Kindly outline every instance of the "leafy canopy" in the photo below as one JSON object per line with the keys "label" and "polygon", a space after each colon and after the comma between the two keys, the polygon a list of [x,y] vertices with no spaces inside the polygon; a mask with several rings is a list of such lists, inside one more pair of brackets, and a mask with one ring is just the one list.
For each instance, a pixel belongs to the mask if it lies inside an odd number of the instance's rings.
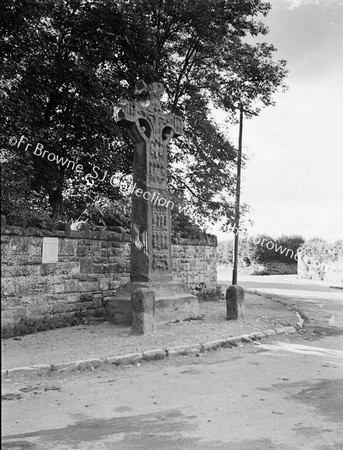
{"label": "leafy canopy", "polygon": [[[211,117],[211,105],[222,108],[233,115],[237,106],[243,105],[246,111],[258,112],[259,107],[273,105],[273,94],[281,88],[286,74],[285,61],[273,61],[274,46],[264,44],[249,44],[246,38],[266,35],[267,29],[259,19],[268,13],[271,5],[259,0],[3,0],[0,24],[0,73],[1,117],[5,119],[1,124],[0,135],[8,151],[4,155],[4,170],[14,182],[11,190],[17,191],[19,199],[24,187],[31,189],[29,196],[38,197],[42,206],[49,202],[53,217],[75,219],[97,201],[101,204],[111,202],[118,214],[111,212],[111,220],[121,222],[123,198],[118,190],[109,184],[109,177],[116,172],[126,174],[132,171],[132,145],[112,119],[112,105],[123,99],[133,99],[133,85],[138,78],[148,82],[161,81],[165,84],[167,93],[164,103],[165,109],[182,115],[185,123],[185,135],[174,142],[170,154],[170,191],[177,204],[191,203],[194,217],[202,224],[205,220],[214,221],[224,217],[230,223],[233,218],[232,196],[234,191],[236,150]],[[48,151],[75,161],[83,165],[83,174],[77,174],[69,168],[33,155],[33,146],[25,152],[25,146],[10,147],[7,140],[11,137],[25,135],[31,144],[41,142]],[[85,175],[94,173],[94,165],[103,176],[108,171],[103,182],[87,183]],[[6,213],[10,215],[18,206],[18,201],[7,198]],[[27,161],[25,173],[18,176],[23,160]]]}

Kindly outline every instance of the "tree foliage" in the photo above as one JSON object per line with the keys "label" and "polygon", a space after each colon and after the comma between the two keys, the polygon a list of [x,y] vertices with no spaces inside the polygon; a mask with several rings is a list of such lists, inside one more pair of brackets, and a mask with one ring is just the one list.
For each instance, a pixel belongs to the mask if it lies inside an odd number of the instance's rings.
{"label": "tree foliage", "polygon": [[[304,238],[299,235],[291,235],[289,236],[283,235],[275,239],[270,236],[265,234],[257,235],[258,240],[253,236],[241,236],[238,256],[240,267],[248,267],[260,264],[271,263],[296,263],[295,255],[302,247],[304,243]],[[218,247],[219,251],[219,262],[222,264],[231,264],[233,261],[233,240],[230,241],[220,242]],[[269,248],[267,243],[273,243],[273,246]]]}
{"label": "tree foliage", "polygon": [[343,262],[343,240],[339,240],[333,243],[329,243],[323,239],[317,238],[313,238],[303,243],[299,249],[301,266],[300,267],[300,275],[305,278],[317,278],[321,280],[324,280],[327,273],[331,273],[336,263]]}
{"label": "tree foliage", "polygon": [[[132,169],[132,146],[112,118],[112,106],[122,99],[133,99],[133,85],[138,78],[147,82],[162,81],[166,87],[165,109],[183,115],[186,134],[175,142],[170,153],[170,189],[174,200],[180,204],[191,203],[194,217],[201,223],[205,219],[215,221],[223,217],[230,223],[233,217],[232,196],[235,184],[234,165],[237,151],[211,118],[211,104],[222,108],[233,115],[238,104],[256,112],[260,105],[271,105],[274,92],[282,87],[286,72],[284,61],[273,62],[274,47],[266,44],[248,44],[246,37],[267,34],[267,29],[256,17],[268,14],[270,5],[259,0],[70,0],[2,0],[0,54],[0,112],[2,119],[0,135],[7,152],[3,152],[3,169],[13,181],[11,188],[26,198],[39,198],[42,204],[48,202],[53,216],[74,219],[96,201],[120,203],[122,199],[119,191],[110,185],[108,175],[102,183],[94,178],[91,187],[84,176],[94,174],[94,168],[101,174],[130,173]],[[79,174],[67,167],[32,154],[37,143],[58,156],[68,158],[83,166],[83,173]],[[27,136],[31,148],[8,146],[9,137]],[[7,194],[6,213],[16,207]],[[119,206],[114,219],[119,223],[122,212]]]}

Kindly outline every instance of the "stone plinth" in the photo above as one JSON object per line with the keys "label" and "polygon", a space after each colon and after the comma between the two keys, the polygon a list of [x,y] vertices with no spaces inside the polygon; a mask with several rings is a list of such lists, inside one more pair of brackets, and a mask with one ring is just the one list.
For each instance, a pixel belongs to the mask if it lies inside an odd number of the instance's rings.
{"label": "stone plinth", "polygon": [[155,323],[158,324],[179,320],[183,320],[192,318],[196,319],[200,317],[199,305],[197,297],[189,293],[188,287],[182,284],[170,282],[166,283],[142,283],[128,283],[119,287],[117,291],[115,300],[107,303],[106,308],[106,320],[112,323],[130,325],[132,324],[132,312],[131,297],[133,293],[139,289],[146,289],[154,292],[155,298]]}

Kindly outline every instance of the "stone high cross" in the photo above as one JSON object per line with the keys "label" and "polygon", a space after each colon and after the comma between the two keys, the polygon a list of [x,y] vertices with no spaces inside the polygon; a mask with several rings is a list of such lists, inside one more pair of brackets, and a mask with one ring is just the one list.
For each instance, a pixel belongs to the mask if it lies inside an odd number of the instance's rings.
{"label": "stone high cross", "polygon": [[[129,102],[114,107],[114,117],[117,123],[123,126],[134,144],[133,182],[131,226],[131,259],[130,282],[119,286],[116,291],[114,299],[107,301],[105,308],[107,320],[114,323],[133,325],[133,332],[155,329],[153,324],[199,317],[199,306],[197,298],[189,292],[188,286],[174,281],[171,272],[172,267],[171,254],[171,209],[173,204],[169,200],[167,184],[167,148],[172,138],[183,133],[182,119],[174,114],[165,114],[162,109],[160,99],[164,90],[162,83],[155,82],[147,86],[142,80],[136,83],[136,93],[146,93],[150,98],[140,102]],[[147,322],[142,325],[142,320]]]}
{"label": "stone high cross", "polygon": [[174,114],[165,114],[162,109],[160,99],[164,92],[163,84],[156,82],[148,86],[142,81],[137,81],[136,86],[136,92],[146,92],[150,96],[145,106],[136,102],[131,102],[115,107],[114,117],[118,124],[123,125],[134,144],[133,183],[131,231],[131,281],[156,281],[160,282],[172,280],[171,271],[171,210],[173,203],[169,200],[167,182],[167,168],[168,162],[167,147],[173,137],[177,137],[183,133],[183,123],[181,117]]}

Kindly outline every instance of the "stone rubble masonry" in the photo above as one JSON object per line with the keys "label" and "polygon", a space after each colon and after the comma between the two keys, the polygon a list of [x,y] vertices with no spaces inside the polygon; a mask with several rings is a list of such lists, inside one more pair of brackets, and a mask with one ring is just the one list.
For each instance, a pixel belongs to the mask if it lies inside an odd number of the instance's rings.
{"label": "stone rubble masonry", "polygon": [[[80,231],[54,231],[8,226],[4,223],[1,229],[1,275],[2,337],[9,337],[47,329],[55,327],[72,325],[90,317],[103,317],[103,309],[106,301],[114,299],[118,286],[129,281],[130,259],[130,234],[118,226],[110,230],[102,227]],[[172,250],[173,262],[173,274],[175,281],[186,283],[193,289],[203,283],[209,288],[217,283],[216,264],[216,254],[217,242],[215,236],[208,236],[202,239],[188,239],[177,236],[173,240]],[[42,251],[43,237],[59,237],[58,259],[57,263],[42,263]]]}
{"label": "stone rubble masonry", "polygon": [[210,235],[198,239],[182,238],[178,235],[172,237],[172,271],[173,281],[188,285],[194,294],[195,288],[203,283],[208,287],[212,287],[216,285],[217,281],[217,240],[216,236]]}

